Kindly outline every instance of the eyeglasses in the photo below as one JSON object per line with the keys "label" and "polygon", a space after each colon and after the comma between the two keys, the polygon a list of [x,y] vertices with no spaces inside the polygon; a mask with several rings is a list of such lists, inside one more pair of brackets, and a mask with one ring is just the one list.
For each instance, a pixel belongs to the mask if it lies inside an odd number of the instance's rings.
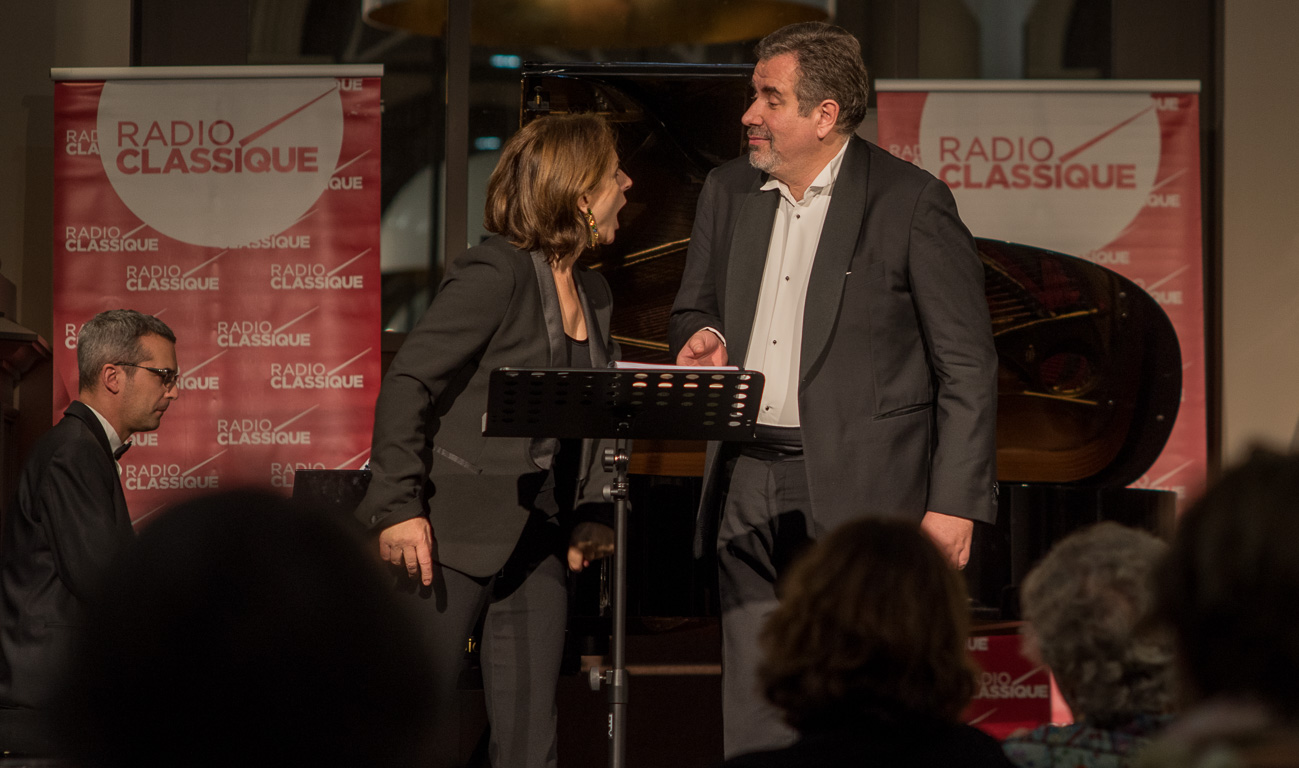
{"label": "eyeglasses", "polygon": [[179,374],[178,370],[167,368],[156,368],[132,363],[122,362],[118,362],[113,365],[134,367],[146,370],[158,376],[161,380],[164,387],[169,388],[175,384],[178,378]]}

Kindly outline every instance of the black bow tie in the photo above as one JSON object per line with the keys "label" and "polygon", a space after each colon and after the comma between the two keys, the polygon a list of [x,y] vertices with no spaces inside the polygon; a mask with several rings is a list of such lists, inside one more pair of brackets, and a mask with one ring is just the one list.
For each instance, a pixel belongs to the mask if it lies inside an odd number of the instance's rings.
{"label": "black bow tie", "polygon": [[133,443],[127,442],[118,447],[113,453],[114,460],[119,460],[127,451]]}

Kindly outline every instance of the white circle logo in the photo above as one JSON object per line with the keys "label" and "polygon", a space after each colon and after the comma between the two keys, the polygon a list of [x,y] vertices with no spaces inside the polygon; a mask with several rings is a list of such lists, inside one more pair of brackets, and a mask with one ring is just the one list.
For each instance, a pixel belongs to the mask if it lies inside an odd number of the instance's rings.
{"label": "white circle logo", "polygon": [[1085,93],[1047,94],[986,93],[934,93],[927,97],[920,126],[920,154],[925,168],[949,185],[958,201],[961,218],[976,236],[1017,241],[1070,254],[1085,255],[1114,241],[1143,209],[1157,179],[1162,137],[1153,99],[1147,94]]}
{"label": "white circle logo", "polygon": [[170,82],[172,81],[109,81],[104,84],[98,108],[97,124],[102,163],[112,187],[131,212],[156,231],[179,241],[203,246],[236,247],[280,233],[300,219],[324,192],[338,163],[343,134],[343,116],[337,81],[331,78]]}

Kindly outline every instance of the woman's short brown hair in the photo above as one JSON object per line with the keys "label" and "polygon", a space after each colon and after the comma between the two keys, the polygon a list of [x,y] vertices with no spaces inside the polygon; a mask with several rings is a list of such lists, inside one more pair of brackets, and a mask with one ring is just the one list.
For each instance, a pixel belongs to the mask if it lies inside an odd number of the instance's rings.
{"label": "woman's short brown hair", "polygon": [[594,114],[548,115],[528,123],[507,142],[488,184],[484,223],[486,229],[504,236],[515,246],[525,250],[541,250],[551,262],[586,249],[589,240],[588,223],[579,208],[580,197],[593,191],[616,171],[616,144],[613,132],[606,120]]}
{"label": "woman's short brown hair", "polygon": [[837,724],[870,713],[898,715],[904,713],[955,720],[974,692],[976,669],[966,649],[969,621],[966,589],[960,578],[915,524],[883,520],[860,520],[846,524],[816,544],[792,567],[779,604],[760,637],[766,657],[758,672],[768,699],[783,710],[788,723],[801,730],[812,724]]}

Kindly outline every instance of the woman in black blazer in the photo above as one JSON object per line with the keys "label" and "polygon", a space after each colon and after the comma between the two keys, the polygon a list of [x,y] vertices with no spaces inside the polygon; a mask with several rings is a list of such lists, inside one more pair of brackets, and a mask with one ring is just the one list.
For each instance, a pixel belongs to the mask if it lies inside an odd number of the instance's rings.
{"label": "woman in black blazer", "polygon": [[436,666],[438,711],[430,729],[446,765],[454,765],[460,736],[457,686],[466,641],[485,612],[481,660],[491,734],[489,753],[493,766],[555,766],[555,695],[568,606],[564,562],[575,571],[612,549],[612,531],[591,519],[602,501],[604,475],[594,450],[575,441],[482,436],[490,371],[500,367],[603,367],[620,353],[609,335],[610,290],[603,277],[576,264],[583,252],[614,239],[630,179],[620,170],[612,129],[593,114],[541,117],[523,128],[507,144],[489,182],[484,225],[498,234],[455,260],[432,303],[390,365],[377,402],[370,466],[374,476],[357,516],[378,535],[379,556],[408,573],[408,590]]}

